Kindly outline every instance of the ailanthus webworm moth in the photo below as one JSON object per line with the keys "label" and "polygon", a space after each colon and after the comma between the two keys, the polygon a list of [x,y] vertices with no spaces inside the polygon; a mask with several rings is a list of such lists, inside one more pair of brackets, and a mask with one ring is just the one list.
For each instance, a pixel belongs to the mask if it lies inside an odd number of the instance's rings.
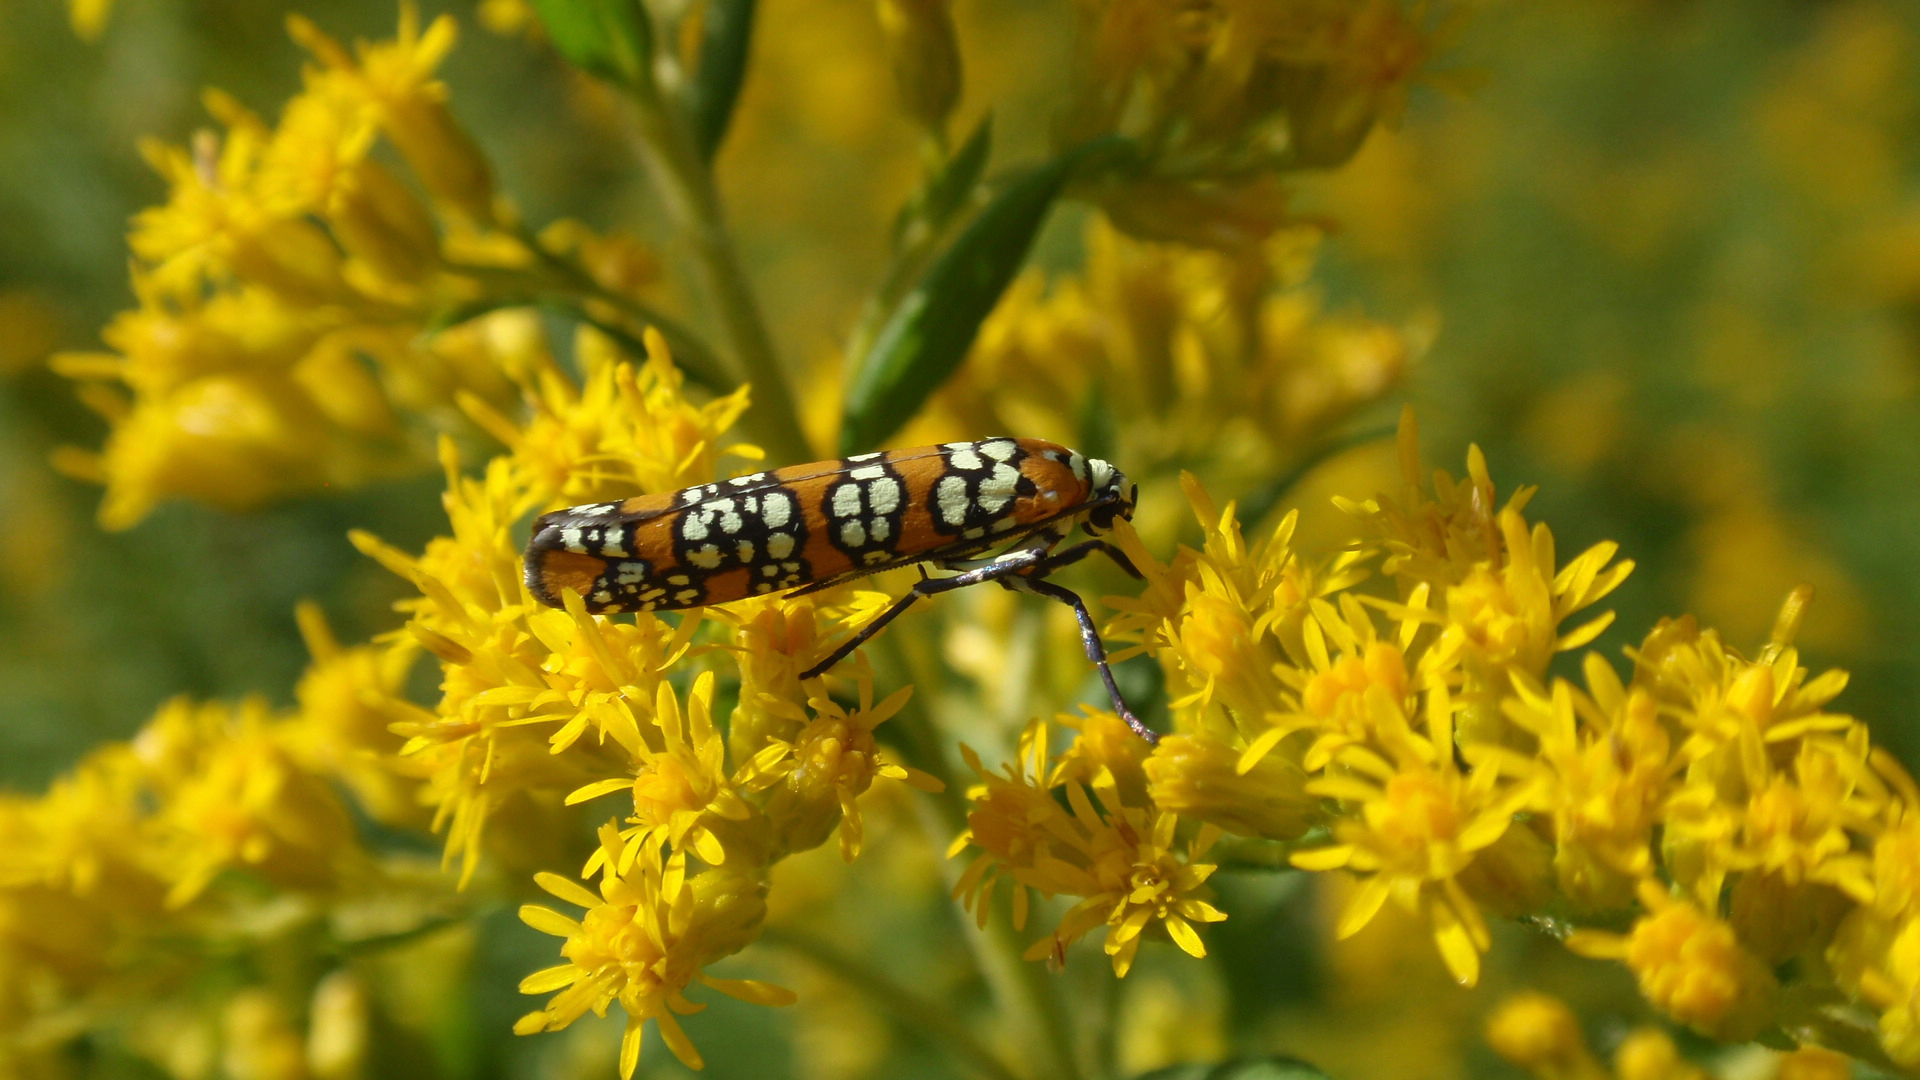
{"label": "ailanthus webworm moth", "polygon": [[[873,453],[777,469],[675,491],[557,510],[537,519],[525,558],[526,585],[537,600],[557,607],[570,589],[595,613],[686,609],[788,590],[811,592],[887,569],[920,564],[923,579],[832,654],[802,674],[811,679],[833,666],[920,598],[988,581],[1067,604],[1076,614],[1089,660],[1098,668],[1118,713],[1143,739],[1158,741],[1126,705],[1116,685],[1093,620],[1080,596],[1044,578],[1098,550],[1138,577],[1126,556],[1100,536],[1134,511],[1137,488],[1112,465],[1040,439],[995,438]],[[1054,551],[1077,524],[1094,539]],[[943,579],[925,576],[925,564],[959,572]],[[1007,549],[992,558],[976,558],[1002,545]]]}

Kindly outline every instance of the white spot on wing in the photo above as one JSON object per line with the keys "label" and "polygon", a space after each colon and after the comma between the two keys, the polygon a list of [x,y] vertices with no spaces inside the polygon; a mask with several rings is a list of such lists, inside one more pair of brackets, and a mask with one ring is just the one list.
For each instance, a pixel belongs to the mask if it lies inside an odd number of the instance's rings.
{"label": "white spot on wing", "polygon": [[795,539],[793,535],[788,533],[773,533],[767,537],[766,542],[767,551],[770,557],[777,560],[785,559],[792,554],[795,544]]}
{"label": "white spot on wing", "polygon": [[869,531],[872,540],[876,543],[883,543],[887,541],[891,533],[891,525],[885,518],[871,520]]}
{"label": "white spot on wing", "polygon": [[832,497],[831,514],[838,519],[857,518],[861,511],[861,491],[859,486],[854,484],[846,484],[836,488]]}
{"label": "white spot on wing", "polygon": [[988,457],[1001,462],[1007,462],[1018,453],[1018,446],[1010,439],[994,439],[980,445],[980,451]]}
{"label": "white spot on wing", "polygon": [[881,515],[893,513],[900,505],[901,487],[895,479],[883,477],[872,482],[867,489],[868,506],[872,513]]}
{"label": "white spot on wing", "polygon": [[942,521],[951,526],[958,526],[966,520],[969,501],[966,481],[962,477],[946,476],[941,479],[936,488],[935,497]]}
{"label": "white spot on wing", "polygon": [[985,463],[980,456],[974,449],[971,444],[958,444],[961,448],[951,450],[948,456],[948,461],[952,468],[969,471],[985,468]]}
{"label": "white spot on wing", "polygon": [[761,514],[763,522],[771,529],[778,529],[789,522],[792,510],[792,499],[787,493],[779,491],[767,493],[764,497]]}
{"label": "white spot on wing", "polygon": [[983,509],[989,514],[997,514],[1014,498],[1020,474],[1017,469],[1005,464],[997,464],[992,474],[980,482],[978,499]]}
{"label": "white spot on wing", "polygon": [[873,465],[852,470],[849,475],[852,480],[873,480],[886,476],[884,466]]}
{"label": "white spot on wing", "polygon": [[586,553],[581,537],[581,528],[577,527],[567,527],[562,530],[561,536],[563,547],[568,551],[578,553]]}
{"label": "white spot on wing", "polygon": [[694,565],[709,570],[717,568],[721,561],[720,549],[715,544],[707,544],[688,553],[688,561]]}
{"label": "white spot on wing", "polygon": [[858,520],[843,522],[840,528],[840,537],[844,546],[854,548],[863,547],[867,540],[866,528]]}

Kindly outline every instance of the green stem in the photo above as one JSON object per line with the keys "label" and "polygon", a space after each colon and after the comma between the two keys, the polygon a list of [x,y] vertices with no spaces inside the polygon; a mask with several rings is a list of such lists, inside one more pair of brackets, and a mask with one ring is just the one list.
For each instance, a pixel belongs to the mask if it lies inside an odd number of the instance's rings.
{"label": "green stem", "polygon": [[874,1002],[906,1026],[941,1041],[989,1080],[1023,1080],[1019,1075],[1003,1062],[954,1017],[951,1010],[917,995],[911,989],[854,956],[804,932],[778,927],[767,927],[760,940],[799,954],[863,992]]}
{"label": "green stem", "polygon": [[[956,911],[975,961],[996,1002],[997,1011],[1010,1024],[1020,1027],[1023,1040],[1036,1051],[1033,1075],[1055,1080],[1081,1080],[1084,1075],[1074,1043],[1070,1018],[1043,965],[1023,959],[1024,947],[1004,911],[995,910],[982,930],[969,912]],[[933,724],[922,695],[917,694],[894,720],[921,751],[913,764],[944,782],[945,792],[918,800],[922,825],[935,848],[944,854],[948,841],[966,827],[967,804],[963,794],[970,779],[954,772],[937,726]],[[867,647],[884,666],[905,671],[917,687],[933,687],[943,682],[938,658],[883,635]],[[943,876],[950,891],[965,866],[964,857],[943,861]]]}
{"label": "green stem", "polygon": [[671,107],[655,88],[648,87],[633,95],[639,143],[669,217],[689,243],[689,265],[699,287],[711,305],[724,348],[739,380],[752,383],[755,403],[743,423],[776,461],[791,463],[809,460],[813,456],[800,426],[798,410],[784,370],[773,347],[748,280],[725,227],[712,174]]}

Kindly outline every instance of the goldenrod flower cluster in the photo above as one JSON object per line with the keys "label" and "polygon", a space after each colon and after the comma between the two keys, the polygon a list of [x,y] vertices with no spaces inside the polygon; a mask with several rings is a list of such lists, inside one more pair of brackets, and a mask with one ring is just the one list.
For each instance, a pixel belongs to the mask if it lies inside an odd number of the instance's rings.
{"label": "goldenrod flower cluster", "polygon": [[1102,180],[1093,194],[1120,227],[1140,236],[1227,249],[1257,244],[1286,219],[1286,191],[1274,178],[1277,172],[1335,166],[1349,159],[1377,123],[1397,123],[1411,85],[1444,35],[1426,24],[1426,7],[1389,0],[1324,0],[1276,5],[1238,0],[1168,3],[1151,0],[1085,0],[1075,5],[1080,21],[1073,93],[1057,134],[1068,144],[1112,134],[1126,135],[1135,142],[1133,167]]}
{"label": "goldenrod flower cluster", "polygon": [[1350,313],[1331,313],[1307,280],[1319,247],[1318,233],[1302,226],[1275,231],[1261,243],[1226,252],[1136,241],[1104,218],[1095,218],[1086,229],[1087,265],[1078,273],[1050,278],[1036,269],[1023,273],[985,324],[968,365],[906,434],[907,439],[938,439],[951,433],[1008,430],[1072,442],[1082,418],[1091,412],[1113,417],[1113,455],[1139,480],[1162,478],[1169,489],[1181,469],[1201,472],[1222,488],[1256,490],[1325,449],[1321,443],[1363,407],[1391,391],[1423,350],[1432,330],[1420,321],[1402,328]]}
{"label": "goldenrod flower cluster", "polygon": [[[1103,913],[1116,970],[1124,973],[1134,937],[1156,917],[1172,941],[1199,954],[1189,921],[1219,918],[1202,885],[1214,867],[1200,861],[1221,832],[1285,844],[1297,868],[1352,873],[1359,883],[1336,927],[1339,937],[1359,932],[1389,900],[1424,919],[1453,978],[1472,986],[1493,943],[1488,916],[1529,919],[1583,955],[1621,961],[1659,1011],[1715,1040],[1742,1042],[1781,1027],[1839,1040],[1835,1023],[1804,1002],[1840,995],[1875,1013],[1884,1054],[1905,1068],[1918,1063],[1915,1018],[1915,785],[1854,719],[1824,710],[1846,682],[1840,671],[1810,678],[1790,643],[1809,595],[1791,595],[1770,643],[1750,660],[1687,618],[1663,621],[1633,651],[1629,679],[1595,653],[1583,658],[1582,686],[1550,672],[1554,657],[1590,643],[1612,619],[1589,611],[1633,569],[1605,542],[1561,564],[1551,531],[1524,518],[1528,488],[1502,503],[1477,449],[1465,477],[1421,477],[1411,414],[1401,425],[1402,490],[1363,501],[1339,500],[1360,530],[1356,545],[1318,564],[1292,551],[1293,513],[1258,544],[1191,479],[1187,487],[1206,539],[1165,564],[1127,532],[1121,544],[1148,582],[1140,599],[1107,598],[1122,613],[1111,628],[1160,658],[1173,682],[1174,732],[1149,754],[1094,716],[1052,770],[1036,750],[974,790],[969,841],[983,851],[961,886],[978,902],[1001,876],[1045,894],[1086,898],[1034,952],[1056,951],[1088,929],[1083,912]],[[1097,870],[1096,852],[1117,852],[1107,876],[1066,873],[1064,853]],[[1194,823],[1185,851],[1171,815]],[[1043,792],[1064,788],[1070,815]]]}
{"label": "goldenrod flower cluster", "polygon": [[137,308],[118,315],[101,335],[112,351],[58,356],[55,369],[85,384],[84,399],[113,424],[106,446],[97,453],[68,449],[57,461],[65,471],[106,485],[99,520],[110,529],[129,528],[166,499],[187,498],[241,511],[292,493],[351,486],[429,465],[436,431],[473,435],[472,409],[507,407],[539,370],[525,311],[483,314],[506,303],[565,294],[615,324],[658,275],[650,256],[630,241],[595,236],[576,223],[562,221],[535,238],[496,189],[489,164],[452,114],[434,71],[455,42],[455,24],[444,15],[423,28],[407,6],[396,39],[349,50],[297,15],[289,28],[315,61],[273,125],[218,90],[204,100],[222,130],[201,132],[186,148],[148,141],[144,155],[169,186],[167,202],[137,215],[130,237]]}

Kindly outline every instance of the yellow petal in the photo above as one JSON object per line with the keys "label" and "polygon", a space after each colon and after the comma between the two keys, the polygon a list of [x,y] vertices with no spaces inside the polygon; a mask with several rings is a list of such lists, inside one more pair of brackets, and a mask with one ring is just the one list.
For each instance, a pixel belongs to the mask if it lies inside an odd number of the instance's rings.
{"label": "yellow petal", "polygon": [[565,800],[565,805],[573,805],[619,791],[632,789],[634,781],[626,778],[613,778],[599,781],[580,787],[569,794]]}
{"label": "yellow petal", "polygon": [[644,1036],[644,1019],[636,1016],[629,1016],[621,1041],[619,1057],[619,1069],[622,1080],[630,1080],[636,1070],[642,1047]]}
{"label": "yellow petal", "polygon": [[1352,857],[1354,850],[1351,845],[1335,845],[1329,847],[1291,853],[1289,860],[1296,868],[1312,871],[1327,871],[1346,866]]}
{"label": "yellow petal", "polygon": [[1434,937],[1445,964],[1457,982],[1466,987],[1472,987],[1477,981],[1480,965],[1480,954],[1471,941],[1468,932],[1447,905],[1436,903],[1430,908],[1434,927]]}
{"label": "yellow petal", "polygon": [[1178,915],[1168,914],[1163,919],[1163,924],[1174,943],[1191,956],[1198,958],[1206,956],[1204,945],[1192,926]]}
{"label": "yellow petal", "polygon": [[523,905],[519,910],[519,917],[529,926],[544,933],[561,937],[571,937],[581,931],[581,924],[550,909],[536,905]]}
{"label": "yellow petal", "polygon": [[564,901],[585,908],[592,908],[601,904],[602,899],[575,881],[561,875],[542,871],[534,875],[535,883],[546,892]]}
{"label": "yellow petal", "polygon": [[519,985],[520,992],[524,994],[540,994],[550,992],[572,984],[586,973],[580,968],[571,964],[563,964],[533,973],[522,979]]}
{"label": "yellow petal", "polygon": [[1391,892],[1391,881],[1383,875],[1376,874],[1364,880],[1344,909],[1336,927],[1336,938],[1343,940],[1359,932],[1375,917]]}
{"label": "yellow petal", "polygon": [[798,996],[792,991],[776,985],[756,980],[730,980],[701,975],[701,981],[714,989],[743,1001],[764,1006],[780,1007],[794,1004]]}
{"label": "yellow petal", "polygon": [[663,1012],[654,1018],[659,1028],[661,1036],[675,1056],[687,1067],[696,1071],[704,1069],[704,1061],[675,1018],[669,1013]]}

